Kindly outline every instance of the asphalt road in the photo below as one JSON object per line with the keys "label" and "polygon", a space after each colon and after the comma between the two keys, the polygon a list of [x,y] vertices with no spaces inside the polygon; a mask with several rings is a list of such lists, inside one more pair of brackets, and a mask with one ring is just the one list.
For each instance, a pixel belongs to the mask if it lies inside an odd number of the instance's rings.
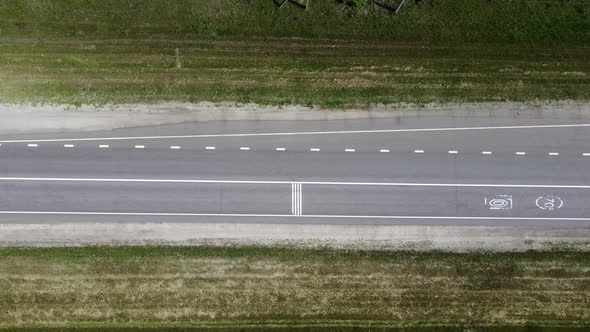
{"label": "asphalt road", "polygon": [[516,119],[487,116],[446,117],[433,114],[405,119],[314,121],[234,121],[197,123],[117,130],[106,132],[0,136],[0,220],[7,222],[58,221],[78,217],[92,221],[159,220],[178,220],[190,222],[251,221],[263,222],[489,224],[584,224],[590,222],[590,120],[530,118]]}

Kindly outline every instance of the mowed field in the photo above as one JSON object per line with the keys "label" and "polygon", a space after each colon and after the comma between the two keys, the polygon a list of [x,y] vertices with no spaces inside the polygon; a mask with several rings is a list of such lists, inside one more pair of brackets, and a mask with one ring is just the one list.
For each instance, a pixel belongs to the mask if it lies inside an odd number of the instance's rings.
{"label": "mowed field", "polygon": [[556,327],[590,328],[590,253],[569,252],[487,253],[458,254],[442,253],[335,251],[326,249],[189,247],[92,247],[84,248],[22,249],[0,248],[0,328],[70,327],[135,328],[146,327],[157,329],[179,327],[288,328],[419,327],[461,327],[475,331],[483,327],[517,327],[537,326],[537,332]]}
{"label": "mowed field", "polygon": [[[279,105],[292,104],[330,108],[351,107],[362,108],[373,104],[408,103],[590,99],[590,4],[586,1],[529,1],[497,0],[493,1],[451,0],[409,1],[397,15],[373,6],[355,6],[352,1],[312,0],[307,11],[291,3],[279,10],[271,0],[181,0],[170,2],[151,0],[83,0],[16,0],[0,2],[0,102],[48,102],[74,104],[149,103],[164,101],[229,101]],[[176,66],[175,51],[180,50],[180,69]]]}

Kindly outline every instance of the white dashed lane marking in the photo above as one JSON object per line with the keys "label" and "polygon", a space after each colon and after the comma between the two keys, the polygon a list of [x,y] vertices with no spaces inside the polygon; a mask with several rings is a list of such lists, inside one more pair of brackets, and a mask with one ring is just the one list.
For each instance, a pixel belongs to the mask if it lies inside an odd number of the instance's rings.
{"label": "white dashed lane marking", "polygon": [[[391,153],[390,149],[381,148],[377,150],[373,150],[373,152],[377,151],[380,153]],[[26,147],[33,148],[38,148],[40,144],[36,143],[28,143]],[[550,156],[560,156],[560,152],[552,151],[550,152],[545,152]],[[527,155],[527,152],[523,151],[517,151],[513,153],[518,156],[523,156]],[[104,149],[109,149],[111,146],[107,144],[100,144],[97,148]],[[168,147],[172,150],[180,150],[182,146],[175,145]],[[252,148],[248,146],[243,146],[238,149],[244,151],[250,151]],[[320,152],[321,148],[313,147],[308,149],[311,152]],[[453,155],[459,154],[459,150],[448,150],[447,153]],[[63,144],[63,148],[73,148],[77,146],[73,144]],[[421,149],[417,149],[412,152],[418,154],[424,154],[425,150]],[[133,148],[136,149],[145,149],[146,145],[134,145]],[[357,152],[357,149],[353,148],[345,148],[344,151],[347,152]],[[211,151],[216,150],[216,146],[206,146],[205,149]],[[277,151],[287,151],[287,149],[283,147],[275,147],[274,150]],[[492,151],[487,151],[485,150],[480,152],[483,155],[492,155]],[[590,157],[590,152],[585,152],[581,154],[584,157]],[[0,148],[2,145],[0,143]]]}

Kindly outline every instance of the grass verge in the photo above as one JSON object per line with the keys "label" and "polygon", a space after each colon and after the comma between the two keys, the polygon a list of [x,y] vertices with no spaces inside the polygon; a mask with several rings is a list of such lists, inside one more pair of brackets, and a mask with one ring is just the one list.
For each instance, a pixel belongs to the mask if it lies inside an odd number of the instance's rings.
{"label": "grass verge", "polygon": [[[538,46],[474,44],[451,46],[429,46],[413,43],[387,43],[345,40],[237,38],[227,38],[184,40],[111,40],[87,41],[72,39],[46,41],[26,40],[0,41],[0,102],[47,102],[73,104],[148,103],[167,101],[197,102],[202,101],[228,101],[277,105],[292,104],[330,108],[365,107],[373,104],[451,102],[558,100],[566,99],[590,100],[590,48],[583,46],[560,49]],[[181,51],[181,68],[176,67],[174,51],[177,47]]]}
{"label": "grass verge", "polygon": [[[154,0],[0,0],[0,102],[50,102],[77,105],[83,104],[224,101],[280,105],[293,104],[331,108],[364,107],[372,104],[450,102],[559,100],[565,99],[590,100],[590,4],[583,0],[554,1],[504,0],[483,1],[463,0],[436,0],[406,1],[401,11],[395,15],[371,5],[369,1],[311,0],[307,12],[291,2],[279,11],[272,0],[178,0],[174,2]],[[181,69],[176,67],[175,48],[180,48]],[[392,6],[400,1],[380,0]]]}
{"label": "grass verge", "polygon": [[519,331],[532,326],[549,331],[558,328],[590,328],[590,252],[473,253],[465,254],[441,253],[341,251],[318,249],[235,247],[84,247],[76,248],[0,249],[0,328],[107,328],[156,328],[246,328],[295,329],[412,328],[427,327],[473,329],[494,328],[498,331]]}

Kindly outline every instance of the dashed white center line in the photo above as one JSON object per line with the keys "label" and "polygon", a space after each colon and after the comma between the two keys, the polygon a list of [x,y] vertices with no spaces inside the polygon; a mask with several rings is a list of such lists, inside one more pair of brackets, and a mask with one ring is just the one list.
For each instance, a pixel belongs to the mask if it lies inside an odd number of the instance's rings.
{"label": "dashed white center line", "polygon": [[209,150],[214,150],[217,148],[213,146],[206,146],[206,148],[204,149]]}
{"label": "dashed white center line", "polygon": [[240,147],[240,150],[245,151],[249,151],[250,149],[250,147]]}
{"label": "dashed white center line", "polygon": [[274,150],[279,151],[284,151],[287,149],[280,147],[278,147]]}
{"label": "dashed white center line", "polygon": [[104,149],[111,147],[108,145],[99,145],[99,148]]}
{"label": "dashed white center line", "polygon": [[321,150],[318,148],[310,148],[310,151],[313,152],[318,152]]}
{"label": "dashed white center line", "polygon": [[174,150],[178,150],[182,147],[178,146],[170,146],[170,149]]}
{"label": "dashed white center line", "polygon": [[349,148],[345,149],[345,152],[353,152],[357,151],[354,149]]}
{"label": "dashed white center line", "polygon": [[560,154],[556,152],[549,152],[548,154],[551,156],[557,156]]}
{"label": "dashed white center line", "polygon": [[388,153],[391,151],[388,149],[380,149],[379,152],[384,153]]}
{"label": "dashed white center line", "polygon": [[449,150],[448,153],[451,154],[458,154],[458,151],[454,150]]}
{"label": "dashed white center line", "polygon": [[72,148],[75,146],[72,144],[64,144],[64,146],[63,144],[64,148]]}
{"label": "dashed white center line", "polygon": [[419,154],[423,154],[424,152],[424,150],[414,150],[414,153]]}
{"label": "dashed white center line", "polygon": [[137,149],[143,149],[146,147],[143,145],[135,145],[134,148]]}
{"label": "dashed white center line", "polygon": [[520,156],[525,155],[526,155],[526,152],[516,152],[515,154]]}
{"label": "dashed white center line", "polygon": [[590,153],[584,153],[581,155],[586,156],[590,156]]}
{"label": "dashed white center line", "polygon": [[490,151],[482,151],[482,154],[485,155],[490,155],[493,153]]}
{"label": "dashed white center line", "polygon": [[27,144],[27,147],[38,147],[38,144],[36,144],[30,143],[32,144]]}

